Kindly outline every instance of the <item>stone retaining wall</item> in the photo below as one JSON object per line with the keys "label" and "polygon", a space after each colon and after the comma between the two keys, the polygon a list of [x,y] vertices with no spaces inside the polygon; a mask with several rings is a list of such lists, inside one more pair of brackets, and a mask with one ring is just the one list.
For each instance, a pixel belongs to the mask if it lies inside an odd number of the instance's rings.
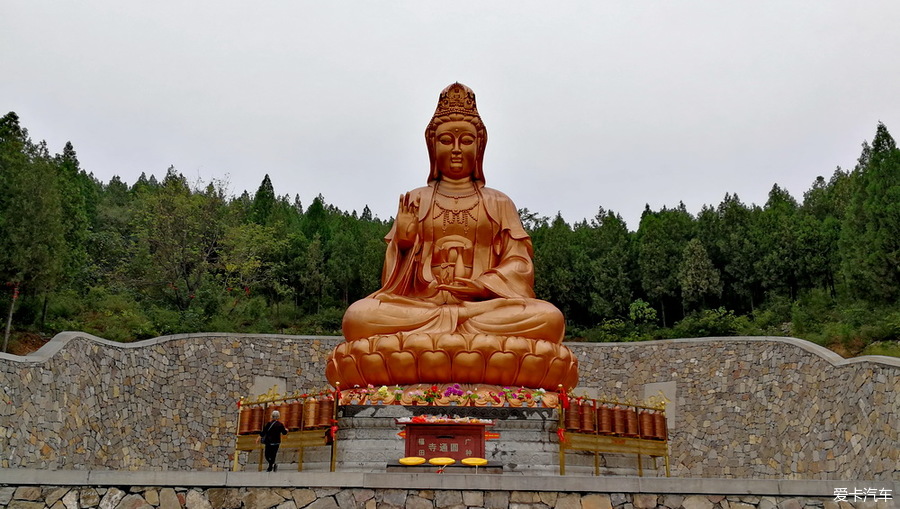
{"label": "stone retaining wall", "polygon": [[611,478],[486,475],[354,473],[303,473],[149,472],[0,470],[0,506],[12,509],[126,509],[149,508],[172,509],[298,509],[302,508],[331,509],[367,508],[440,509],[512,508],[521,509],[795,509],[889,509],[894,507],[894,496],[900,483],[879,482],[695,479],[678,479],[623,477]]}
{"label": "stone retaining wall", "polygon": [[[800,340],[780,338],[709,338],[616,344],[569,344],[580,360],[581,386],[599,394],[634,400],[643,400],[648,384],[674,382],[675,396],[671,436],[672,476],[701,477],[894,480],[900,478],[900,402],[900,362],[894,358],[872,357],[844,360],[826,350]],[[81,333],[61,333],[37,353],[23,358],[0,353],[0,467],[53,469],[192,470],[226,470],[230,466],[239,397],[249,393],[257,376],[284,379],[287,391],[324,386],[324,359],[341,338],[262,335],[204,334],[170,336],[129,344],[114,343]]]}
{"label": "stone retaining wall", "polygon": [[200,488],[140,486],[120,487],[22,487],[0,487],[0,507],[6,500],[8,509],[132,509],[145,508],[174,509],[302,509],[508,509],[814,509],[889,509],[893,500],[838,502],[832,497],[748,496],[610,493],[606,494],[570,492],[422,490],[414,489],[266,488]]}

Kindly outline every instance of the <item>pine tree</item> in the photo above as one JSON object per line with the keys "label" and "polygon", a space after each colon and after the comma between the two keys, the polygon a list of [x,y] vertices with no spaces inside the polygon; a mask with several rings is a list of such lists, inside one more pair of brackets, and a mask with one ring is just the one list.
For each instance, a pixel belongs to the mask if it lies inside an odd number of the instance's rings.
{"label": "pine tree", "polygon": [[638,263],[641,285],[648,298],[660,306],[662,323],[665,327],[672,317],[671,312],[667,314],[666,301],[680,302],[677,298],[679,289],[677,268],[680,264],[685,245],[693,235],[693,219],[682,202],[677,209],[664,208],[658,212],[651,212],[648,206],[642,215],[637,234],[638,254]]}
{"label": "pine tree", "polygon": [[702,242],[695,238],[688,242],[684,249],[678,275],[682,298],[686,309],[699,308],[705,308],[706,299],[720,296],[722,289],[719,272],[713,265]]}
{"label": "pine tree", "polygon": [[86,177],[80,167],[77,155],[71,142],[67,142],[62,153],[56,156],[56,163],[58,175],[58,183],[62,200],[61,204],[64,235],[67,247],[60,255],[64,257],[64,270],[66,278],[70,281],[83,280],[86,276],[88,265],[87,243],[89,222],[87,201],[90,183],[86,181]]}
{"label": "pine tree", "polygon": [[766,205],[755,217],[751,231],[751,237],[760,253],[754,265],[754,270],[764,289],[785,294],[793,300],[797,292],[797,269],[799,248],[797,243],[796,220],[797,202],[789,193],[776,184],[771,190]]}
{"label": "pine tree", "polygon": [[900,203],[900,151],[883,123],[879,123],[871,146],[865,143],[857,166],[854,170],[854,182],[852,199],[841,231],[840,248],[842,256],[841,272],[852,296],[863,298],[875,303],[895,303],[900,297]]}
{"label": "pine tree", "polygon": [[276,200],[274,189],[268,174],[266,174],[254,196],[250,211],[250,219],[257,224],[262,225],[268,225],[275,206]]}

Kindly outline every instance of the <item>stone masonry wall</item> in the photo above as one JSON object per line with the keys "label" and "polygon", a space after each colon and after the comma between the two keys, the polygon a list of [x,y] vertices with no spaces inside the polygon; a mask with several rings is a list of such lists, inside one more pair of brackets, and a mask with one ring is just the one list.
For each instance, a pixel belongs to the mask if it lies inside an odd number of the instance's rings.
{"label": "stone masonry wall", "polygon": [[900,359],[873,357],[844,360],[832,352],[804,340],[777,338],[721,338],[698,340],[679,340],[616,344],[585,344],[574,347],[580,362],[581,386],[598,388],[600,393],[641,401],[643,384],[674,381],[677,387],[675,425],[670,437],[672,461],[678,476],[709,477],[820,479],[900,479]]}
{"label": "stone masonry wall", "polygon": [[325,386],[323,362],[339,339],[277,336],[181,335],[122,345],[79,333],[55,337],[57,351],[37,363],[30,356],[10,361],[8,356],[0,359],[0,466],[60,469],[189,470],[222,470],[229,469],[238,413],[236,403],[241,396],[248,396],[256,375],[287,379],[289,390]]}
{"label": "stone masonry wall", "polygon": [[893,507],[893,498],[873,501],[877,494],[862,500],[837,501],[831,497],[655,494],[645,493],[600,493],[517,491],[446,490],[339,488],[206,488],[139,486],[97,487],[19,486],[2,487],[0,483],[0,505],[13,509],[127,509],[136,508],[183,509],[299,509],[304,508],[327,509],[579,509],[848,509],[887,509]]}
{"label": "stone masonry wall", "polygon": [[[248,395],[257,375],[285,379],[288,391],[324,386],[324,359],[341,338],[261,335],[206,334],[170,336],[131,344],[114,343],[80,333],[63,333],[28,358],[0,354],[0,468],[159,470],[226,470],[230,466],[239,397]],[[581,386],[603,395],[635,400],[643,400],[645,383],[676,382],[674,425],[670,431],[673,476],[692,477],[897,480],[900,476],[900,405],[900,361],[877,356],[846,361],[826,350],[800,340],[777,338],[712,338],[706,339],[607,344],[569,344],[580,360]]]}

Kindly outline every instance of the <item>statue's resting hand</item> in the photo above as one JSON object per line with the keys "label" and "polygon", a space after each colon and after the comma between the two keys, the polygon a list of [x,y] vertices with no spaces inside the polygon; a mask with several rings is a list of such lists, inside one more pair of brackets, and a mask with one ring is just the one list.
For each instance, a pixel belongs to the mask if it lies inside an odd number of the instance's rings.
{"label": "statue's resting hand", "polygon": [[475,280],[464,278],[455,278],[453,284],[441,284],[436,287],[439,290],[447,291],[459,299],[469,301],[479,299],[487,298],[491,296],[490,291],[481,283]]}
{"label": "statue's resting hand", "polygon": [[405,250],[412,246],[415,240],[417,231],[418,215],[420,200],[418,196],[413,198],[409,192],[400,196],[398,213],[395,221],[396,225],[396,239],[400,248]]}

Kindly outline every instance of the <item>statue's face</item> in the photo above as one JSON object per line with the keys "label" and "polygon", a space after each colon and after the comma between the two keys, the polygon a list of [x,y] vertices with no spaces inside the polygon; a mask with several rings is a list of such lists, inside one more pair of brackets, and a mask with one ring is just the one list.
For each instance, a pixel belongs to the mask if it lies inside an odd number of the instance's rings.
{"label": "statue's face", "polygon": [[442,176],[453,179],[472,177],[475,171],[477,155],[477,132],[475,126],[466,121],[453,121],[443,123],[437,126],[435,133],[435,154],[437,169]]}

